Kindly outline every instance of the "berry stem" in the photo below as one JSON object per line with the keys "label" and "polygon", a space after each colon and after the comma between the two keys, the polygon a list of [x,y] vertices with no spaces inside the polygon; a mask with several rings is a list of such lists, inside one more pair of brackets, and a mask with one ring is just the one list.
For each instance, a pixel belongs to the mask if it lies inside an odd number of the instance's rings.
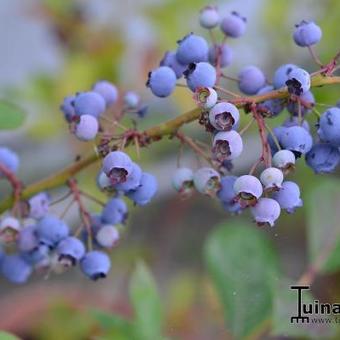
{"label": "berry stem", "polygon": [[322,68],[323,67],[323,63],[320,60],[313,47],[312,46],[308,46],[308,50],[313,60],[316,64]]}

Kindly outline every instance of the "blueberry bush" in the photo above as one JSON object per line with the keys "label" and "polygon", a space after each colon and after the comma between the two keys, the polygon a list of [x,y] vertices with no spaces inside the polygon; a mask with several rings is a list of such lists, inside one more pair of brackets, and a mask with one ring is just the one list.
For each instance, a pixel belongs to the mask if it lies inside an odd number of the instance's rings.
{"label": "blueberry bush", "polygon": [[[111,81],[99,79],[86,89],[72,88],[60,103],[60,113],[64,119],[63,128],[82,145],[83,152],[70,164],[32,183],[24,183],[20,177],[26,165],[20,158],[20,153],[5,145],[0,146],[0,179],[10,185],[11,193],[0,201],[0,270],[2,278],[17,286],[47,277],[51,281],[57,276],[78,270],[87,278],[94,281],[102,281],[115,269],[111,262],[118,248],[125,242],[131,213],[155,204],[160,185],[156,174],[149,170],[143,161],[146,153],[152,153],[154,143],[174,143],[178,149],[176,168],[167,179],[167,185],[171,185],[184,205],[198,195],[220,204],[227,219],[212,229],[203,246],[203,262],[213,299],[224,314],[225,326],[215,338],[262,338],[269,334],[276,336],[329,338],[339,336],[339,328],[331,324],[316,328],[290,324],[289,319],[296,312],[295,295],[288,290],[292,283],[311,285],[319,274],[335,273],[340,268],[338,211],[340,199],[337,180],[331,177],[310,189],[296,180],[294,173],[310,169],[314,172],[313,183],[317,182],[317,175],[336,173],[340,160],[340,105],[336,98],[329,98],[329,104],[317,101],[318,93],[340,86],[339,66],[340,52],[335,45],[331,46],[333,57],[322,61],[318,54],[318,46],[324,37],[322,26],[301,16],[289,33],[297,49],[310,56],[307,66],[293,64],[294,60],[289,55],[283,64],[277,64],[272,75],[267,74],[251,60],[234,75],[228,69],[238,57],[233,49],[234,40],[241,40],[251,28],[251,22],[241,13],[234,11],[222,13],[217,6],[207,5],[197,13],[197,30],[186,34],[173,43],[145,77],[147,92],[122,88]],[[93,308],[75,312],[88,325],[79,331],[78,338],[90,334],[117,339],[171,339],[172,335],[166,325],[168,319],[156,281],[147,265],[139,260],[130,278],[129,287],[130,315],[120,315]],[[306,268],[297,280],[285,275],[280,267],[279,254],[270,238],[276,231],[278,221],[298,212],[304,205],[307,211],[308,257]],[[161,102],[175,95],[177,91],[184,91],[193,108],[172,118],[147,127],[153,98]],[[25,113],[16,105],[3,100],[0,104],[0,130],[15,129],[24,123]],[[239,171],[237,165],[242,160],[249,145],[247,134],[255,129],[261,150],[256,150],[255,161]],[[83,187],[77,176],[82,172],[86,173],[94,164],[97,174],[88,173],[97,189]],[[197,159],[195,167],[186,163],[183,154],[183,148],[190,149]],[[77,222],[70,224],[66,215],[77,212]],[[55,213],[57,206],[64,206],[60,214]],[[196,129],[187,130],[189,124],[196,125]],[[311,300],[314,296],[306,294],[305,298]]]}

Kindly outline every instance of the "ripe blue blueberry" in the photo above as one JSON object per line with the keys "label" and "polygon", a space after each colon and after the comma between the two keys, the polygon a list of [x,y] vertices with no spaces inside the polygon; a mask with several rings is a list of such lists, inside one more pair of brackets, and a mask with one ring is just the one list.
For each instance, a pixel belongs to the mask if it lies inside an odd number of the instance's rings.
{"label": "ripe blue blueberry", "polygon": [[166,52],[165,52],[164,56],[160,63],[160,66],[167,66],[171,68],[174,72],[176,76],[177,79],[181,78],[183,74],[187,67],[179,62],[176,57],[176,52],[172,51],[168,51]]}
{"label": "ripe blue blueberry", "polygon": [[28,279],[32,272],[32,268],[21,256],[16,254],[17,255],[6,255],[3,259],[1,265],[1,271],[3,275],[6,279],[12,283],[19,284],[25,283]]}
{"label": "ripe blue blueberry", "polygon": [[132,163],[132,169],[131,173],[127,176],[126,180],[124,183],[116,184],[115,187],[116,190],[120,190],[125,192],[136,189],[140,184],[142,176],[142,171],[141,167],[137,164],[136,163]]}
{"label": "ripe blue blueberry", "polygon": [[[19,158],[16,153],[6,147],[0,147],[0,165],[1,165],[7,168],[7,170],[11,171],[13,173],[17,173],[19,167],[20,161],[19,163]],[[4,176],[0,169],[0,178]]]}
{"label": "ripe blue blueberry", "polygon": [[225,176],[221,178],[220,185],[221,185],[220,189],[217,193],[217,197],[221,202],[225,210],[231,213],[236,213],[241,211],[241,205],[237,202],[235,193],[234,188],[234,184],[237,178],[236,176]]}
{"label": "ripe blue blueberry", "polygon": [[28,203],[29,209],[29,216],[32,218],[36,219],[40,219],[45,216],[48,212],[49,208],[50,199],[49,195],[45,192],[40,192],[29,199]]}
{"label": "ripe blue blueberry", "polygon": [[212,168],[206,167],[205,167],[198,169],[194,174],[193,179],[194,185],[197,191],[204,194],[212,196],[215,195],[220,188],[220,176],[218,172]]}
{"label": "ripe blue blueberry", "polygon": [[113,198],[108,201],[104,207],[101,215],[101,219],[102,223],[107,224],[115,225],[118,224],[124,224],[127,218],[128,214],[128,209],[126,204],[123,199],[117,198]]}
{"label": "ripe blue blueberry", "polygon": [[332,107],[325,111],[321,116],[319,123],[318,134],[322,141],[331,143],[336,146],[340,146],[340,108],[336,107]]}
{"label": "ripe blue blueberry", "polygon": [[140,206],[143,206],[149,203],[156,193],[158,189],[158,184],[156,178],[156,177],[151,174],[144,172],[143,172],[140,184],[137,188],[126,193],[126,196],[131,199],[134,203]]}
{"label": "ripe blue blueberry", "polygon": [[236,196],[237,196],[242,207],[251,206],[255,205],[257,201],[261,196],[263,192],[262,184],[255,176],[249,175],[244,175],[237,178],[234,184],[234,191]]}
{"label": "ripe blue blueberry", "polygon": [[36,235],[36,226],[34,225],[30,225],[23,228],[18,235],[17,240],[17,249],[23,252],[29,252],[33,250],[39,246],[39,242]]}
{"label": "ripe blue blueberry", "polygon": [[107,248],[111,248],[115,246],[119,240],[120,237],[119,232],[115,226],[111,225],[103,225],[98,231],[96,235],[96,240],[98,244],[102,247]]}
{"label": "ripe blue blueberry", "polygon": [[302,206],[303,202],[300,197],[300,190],[298,186],[295,182],[290,181],[287,181],[283,182],[282,187],[279,191],[274,193],[272,197],[274,199],[278,202],[281,208],[285,210],[289,213],[294,213],[295,209]]}
{"label": "ripe blue blueberry", "polygon": [[240,37],[245,34],[246,29],[246,25],[247,21],[245,17],[243,17],[237,12],[233,11],[225,17],[222,20],[220,27],[223,33],[227,36],[232,38],[236,38]]}
{"label": "ripe blue blueberry", "polygon": [[85,114],[81,116],[80,115],[79,120],[76,124],[75,129],[75,134],[78,139],[82,141],[89,141],[95,139],[99,129],[99,125],[97,119],[93,116]]}
{"label": "ripe blue blueberry", "polygon": [[293,38],[296,44],[301,47],[311,46],[316,44],[320,41],[322,37],[322,33],[321,28],[312,21],[306,21],[304,20],[295,26],[295,30],[293,34]]}
{"label": "ripe blue blueberry", "polygon": [[273,167],[269,167],[269,168],[264,169],[260,176],[260,180],[264,187],[265,191],[273,191],[280,189],[284,178],[282,171],[280,169]]}
{"label": "ripe blue blueberry", "polygon": [[[315,99],[313,94],[311,91],[307,91],[302,94],[299,98],[301,102],[300,107],[301,112],[301,116],[305,116],[306,114],[310,113],[315,103]],[[295,116],[299,116],[299,102],[290,100],[287,106],[287,110],[292,114]]]}
{"label": "ripe blue blueberry", "polygon": [[61,103],[60,110],[63,112],[65,120],[70,123],[76,115],[74,108],[74,101],[75,97],[74,95],[70,95],[70,96],[65,97],[62,104]]}
{"label": "ripe blue blueberry", "polygon": [[85,115],[91,115],[97,118],[105,111],[105,101],[103,97],[99,94],[97,92],[91,91],[87,91],[89,92],[78,93],[74,100],[74,109],[76,113],[78,116]]}
{"label": "ripe blue blueberry", "polygon": [[216,103],[218,99],[218,97],[217,93],[213,88],[209,87],[200,87],[196,89],[194,96],[194,98],[198,106],[206,110],[211,109]]}
{"label": "ripe blue blueberry", "polygon": [[60,241],[67,237],[69,233],[69,228],[64,221],[52,215],[47,215],[38,221],[36,227],[36,231],[37,237],[40,243],[44,244],[52,248],[57,245]]}
{"label": "ripe blue blueberry", "polygon": [[172,177],[172,184],[175,190],[181,194],[186,195],[191,193],[193,185],[193,172],[190,168],[182,167],[176,169]]}
{"label": "ripe blue blueberry", "polygon": [[216,71],[214,67],[210,64],[206,62],[200,62],[198,63],[192,63],[188,65],[188,67],[184,73],[187,83],[188,87],[194,92],[195,92],[197,88],[204,87],[214,87],[216,80]]}
{"label": "ripe blue blueberry", "polygon": [[42,264],[42,265],[47,264],[48,266],[49,260],[49,247],[43,244],[39,244],[39,245],[31,250],[21,252],[21,255],[24,260],[29,264],[33,266],[38,267]]}
{"label": "ripe blue blueberry", "polygon": [[159,68],[152,70],[154,71],[149,72],[148,79],[146,86],[149,87],[152,92],[155,96],[163,98],[163,97],[167,97],[174,91],[176,84],[176,76],[174,72],[170,67],[166,66],[160,66]]}
{"label": "ripe blue blueberry", "polygon": [[97,280],[106,277],[109,271],[111,266],[111,262],[109,257],[106,253],[99,251],[91,251],[87,253],[82,259],[80,263],[81,270],[86,276],[93,280]]}
{"label": "ripe blue blueberry", "polygon": [[[272,129],[273,133],[277,140],[280,146],[282,147],[281,144],[281,139],[286,127],[282,126],[277,126]],[[269,133],[267,137],[267,141],[269,145],[271,150],[271,154],[275,154],[278,150],[279,151],[278,147],[275,142],[273,136]]]}
{"label": "ripe blue blueberry", "polygon": [[137,109],[139,105],[140,101],[140,97],[136,92],[132,91],[127,91],[124,96],[124,103],[126,107],[126,108],[131,109]]}
{"label": "ripe blue blueberry", "polygon": [[220,17],[217,8],[214,6],[205,6],[200,12],[199,22],[202,27],[207,29],[211,29],[215,27],[219,24],[220,20]]}
{"label": "ripe blue blueberry", "polygon": [[106,155],[103,161],[103,170],[106,175],[110,178],[112,184],[117,184],[124,183],[127,179],[128,176],[132,173],[133,167],[133,163],[130,158],[127,154],[121,151],[113,151]]}
{"label": "ripe blue blueberry", "polygon": [[278,89],[283,87],[286,86],[286,82],[289,78],[289,76],[293,69],[297,68],[297,66],[293,64],[283,64],[285,65],[281,65],[275,72],[273,78],[273,85],[275,89]]}
{"label": "ripe blue blueberry", "polygon": [[191,33],[186,35],[182,40],[178,41],[178,47],[176,53],[176,57],[179,62],[184,65],[187,65],[191,63],[196,63],[200,62],[207,61],[208,57],[208,51],[209,49],[208,44],[204,38],[200,36]]}
{"label": "ripe blue blueberry", "polygon": [[58,261],[62,263],[66,266],[72,266],[76,265],[76,263],[82,259],[85,254],[85,247],[83,243],[77,238],[72,236],[70,236],[60,241],[56,249],[56,252],[58,256]]}
{"label": "ripe blue blueberry", "polygon": [[300,157],[302,153],[305,154],[311,149],[313,142],[312,138],[310,134],[306,129],[301,126],[292,126],[285,129],[280,137],[280,143],[283,149],[287,149],[293,152],[296,157]]}
{"label": "ripe blue blueberry", "polygon": [[243,150],[243,144],[241,136],[236,131],[232,130],[230,131],[221,131],[217,133],[214,137],[213,142],[213,146],[212,150],[214,159],[218,160],[220,162],[227,160],[233,160],[240,156]]}
{"label": "ripe blue blueberry", "polygon": [[228,66],[232,63],[233,57],[233,52],[230,46],[226,44],[213,44],[209,49],[209,53],[208,58],[209,56],[209,61],[213,66],[217,66],[218,62],[221,68],[227,67]]}
{"label": "ripe blue blueberry", "polygon": [[105,101],[106,107],[108,107],[112,105],[117,101],[118,97],[118,91],[116,87],[116,86],[109,82],[104,80],[100,81],[99,81],[94,84],[92,90],[97,93],[101,95],[104,99]]}
{"label": "ripe blue blueberry", "polygon": [[274,154],[272,160],[273,166],[277,167],[283,171],[287,171],[294,167],[296,159],[294,153],[289,150],[280,150]]}
{"label": "ripe blue blueberry", "polygon": [[279,218],[281,210],[279,203],[273,199],[264,197],[259,199],[255,206],[252,207],[251,210],[252,215],[259,226],[268,225],[272,227],[274,226],[275,221]]}
{"label": "ripe blue blueberry", "polygon": [[338,165],[340,161],[340,153],[338,148],[330,144],[315,144],[311,149],[306,155],[305,157],[307,165],[313,169],[317,173],[328,173],[333,172]]}
{"label": "ripe blue blueberry", "polygon": [[[269,99],[265,101],[259,104],[258,103],[258,108],[270,114],[268,115],[270,116],[276,116],[282,112],[284,108],[284,102],[280,99]],[[257,95],[261,95],[266,94],[274,90],[273,86],[265,86],[258,91]]]}
{"label": "ripe blue blueberry", "polygon": [[209,113],[209,120],[211,125],[218,130],[222,130],[227,131],[232,129],[239,121],[240,116],[239,111],[236,106],[230,103],[226,102],[220,102],[211,109]]}
{"label": "ripe blue blueberry", "polygon": [[295,68],[290,72],[288,76],[288,81],[287,79],[286,84],[288,88],[288,92],[295,95],[300,96],[309,90],[311,85],[311,81],[310,74],[305,70],[299,67]]}
{"label": "ripe blue blueberry", "polygon": [[248,95],[252,95],[256,94],[259,90],[265,86],[266,80],[265,76],[261,70],[258,67],[254,66],[247,66],[240,70],[238,77],[239,81],[239,88],[241,92]]}

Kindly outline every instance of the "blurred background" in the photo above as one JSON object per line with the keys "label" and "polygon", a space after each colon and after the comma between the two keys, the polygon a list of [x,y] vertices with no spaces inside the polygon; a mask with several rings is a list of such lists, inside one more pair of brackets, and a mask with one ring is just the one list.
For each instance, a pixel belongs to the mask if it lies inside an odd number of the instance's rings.
{"label": "blurred background", "polygon": [[[211,4],[201,0],[40,0],[0,0],[0,97],[16,104],[28,114],[25,124],[17,130],[0,131],[0,144],[9,146],[21,156],[21,177],[25,183],[31,183],[69,164],[80,154],[86,154],[93,146],[78,141],[71,136],[59,108],[64,96],[88,89],[97,79],[106,79],[116,84],[122,90],[137,90],[151,108],[146,119],[137,123],[141,129],[169,119],[193,107],[192,95],[186,89],[178,88],[170,100],[153,98],[145,87],[148,72],[158,64],[165,51],[176,48],[176,41],[191,31],[209,37],[198,25],[198,12],[204,5]],[[133,338],[121,332],[118,319],[105,328],[105,315],[116,315],[131,321],[134,314],[128,287],[137,262],[142,259],[147,265],[157,286],[163,312],[162,333],[166,339],[233,339],[220,295],[221,288],[216,287],[207,267],[204,252],[218,224],[225,223],[232,226],[249,221],[251,216],[231,217],[213,200],[197,195],[188,200],[179,200],[170,183],[171,174],[176,167],[178,143],[165,140],[141,151],[141,162],[143,168],[155,174],[160,182],[160,190],[155,200],[145,208],[131,207],[128,224],[119,246],[111,252],[112,268],[109,278],[100,282],[89,282],[76,270],[59,276],[54,275],[47,280],[37,277],[24,286],[12,286],[0,279],[0,329],[10,331],[25,339],[90,339],[94,338],[123,339]],[[340,46],[339,41],[340,2],[336,0],[277,0],[237,0],[214,2],[223,14],[235,9],[248,18],[247,33],[242,39],[230,41],[235,56],[233,64],[225,72],[234,77],[242,66],[252,64],[261,67],[270,79],[275,69],[283,63],[292,62],[312,71],[315,67],[306,49],[296,48],[291,37],[294,24],[303,19],[314,19],[323,28],[323,38],[317,49],[322,61],[327,62],[334,56]],[[293,215],[284,214],[274,229],[260,229],[261,236],[269,241],[278,260],[281,275],[294,281],[300,277],[308,265],[308,233],[310,221],[315,223],[315,210],[332,189],[332,200],[339,203],[337,175],[316,177],[301,161],[292,179],[300,184],[303,199],[308,200],[316,186],[334,177],[333,185],[326,186],[315,206],[300,209]],[[321,301],[340,302],[340,276],[336,269],[317,277],[312,290]],[[234,174],[247,172],[261,150],[255,126],[246,136],[245,153],[235,165]],[[267,330],[258,338],[338,337],[339,333],[319,334],[316,328],[307,333],[287,331],[283,320],[281,330],[273,333]],[[78,175],[80,185],[99,197],[105,197],[96,190],[95,178],[98,168],[97,164]],[[314,92],[319,103],[333,104],[340,99],[339,87],[328,87]],[[206,136],[196,122],[184,129],[188,134],[204,140]],[[196,168],[196,161],[190,150],[186,150],[182,160],[183,164]],[[0,200],[8,194],[9,187],[1,183]],[[69,214],[69,223],[77,223],[77,209]],[[272,126],[279,125],[286,117],[284,112],[279,118],[271,122]],[[323,224],[331,217],[327,214],[317,227],[322,235]],[[59,189],[51,194],[61,196],[66,189]],[[53,207],[55,213],[62,211],[65,205]],[[316,117],[309,117],[313,130]],[[89,204],[90,211],[96,211],[99,207]],[[332,218],[337,214],[335,209],[328,211]],[[241,241],[236,251],[243,251]],[[100,318],[93,310],[103,312]],[[234,85],[227,83],[228,88],[233,89]],[[335,219],[335,231],[339,220]],[[137,157],[132,149],[131,156]]]}

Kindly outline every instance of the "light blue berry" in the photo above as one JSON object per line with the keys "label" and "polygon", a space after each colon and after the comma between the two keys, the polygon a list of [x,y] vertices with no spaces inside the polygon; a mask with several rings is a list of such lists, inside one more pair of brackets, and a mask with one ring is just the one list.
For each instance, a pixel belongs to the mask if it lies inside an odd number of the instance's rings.
{"label": "light blue berry", "polygon": [[76,115],[74,107],[74,101],[76,96],[72,95],[65,97],[62,104],[61,103],[60,110],[63,112],[65,120],[70,123]]}
{"label": "light blue berry", "polygon": [[188,68],[184,73],[185,79],[186,77],[188,87],[194,92],[201,87],[214,87],[216,80],[216,71],[214,67],[210,64],[206,62],[201,62],[197,63],[193,63],[189,64]]}
{"label": "light blue berry", "polygon": [[155,69],[149,73],[148,80],[146,84],[150,89],[155,96],[163,98],[164,97],[168,97],[174,91],[176,84],[176,75],[170,67],[166,66],[160,66],[159,68]]}
{"label": "light blue berry", "polygon": [[50,197],[46,192],[40,192],[29,199],[28,203],[29,209],[29,216],[32,218],[36,219],[40,219],[46,215],[47,215],[49,209]]}
{"label": "light blue berry", "polygon": [[171,68],[175,73],[177,79],[181,78],[183,74],[184,71],[186,70],[187,66],[182,64],[177,60],[176,56],[176,52],[172,51],[167,51],[164,56],[160,63],[160,66],[167,66]]}
{"label": "light blue berry", "polygon": [[215,27],[219,24],[220,20],[220,17],[216,7],[212,6],[205,6],[200,12],[199,22],[202,27],[207,29],[211,29]]}
{"label": "light blue berry", "polygon": [[311,149],[313,142],[312,138],[309,132],[304,128],[300,126],[292,126],[285,129],[280,137],[280,143],[283,149],[291,150],[298,158],[301,154],[305,154]]}
{"label": "light blue berry", "polygon": [[74,109],[76,113],[78,116],[85,115],[91,115],[97,118],[105,111],[105,101],[103,97],[99,94],[97,92],[91,91],[87,91],[89,92],[78,93],[74,100]]}
{"label": "light blue berry", "polygon": [[288,88],[288,92],[295,95],[300,96],[309,90],[311,86],[311,81],[310,74],[305,70],[299,67],[295,68],[290,72],[288,76],[288,81],[287,79],[286,84]]}
{"label": "light blue berry", "polygon": [[99,251],[91,251],[86,253],[80,262],[80,266],[83,273],[88,277],[93,280],[97,280],[106,277],[111,267],[111,262],[109,257],[106,253]]}
{"label": "light blue berry", "polygon": [[319,123],[318,134],[322,141],[331,143],[336,146],[340,146],[340,108],[336,107],[332,107],[325,111],[321,116]]}
{"label": "light blue berry", "polygon": [[[20,163],[19,158],[15,152],[6,147],[0,147],[0,164],[5,167],[11,172],[13,173],[17,173],[19,166]],[[4,176],[0,169],[0,178]]]}
{"label": "light blue berry", "polygon": [[239,111],[236,106],[230,103],[226,102],[220,102],[215,105],[209,112],[209,120],[211,125],[218,130],[222,130],[227,131],[232,129],[239,121],[240,116]]}
{"label": "light blue berry", "polygon": [[101,220],[103,224],[109,224],[113,225],[120,224],[124,224],[127,218],[128,214],[128,209],[126,204],[123,199],[117,198],[111,198],[106,204],[103,209],[101,216]]}
{"label": "light blue berry", "polygon": [[131,173],[127,176],[126,181],[123,183],[118,184],[114,186],[116,190],[120,190],[125,192],[136,189],[140,184],[142,176],[142,171],[141,167],[137,164],[136,163],[132,163],[132,169]]}
{"label": "light blue berry", "polygon": [[19,255],[6,255],[3,259],[1,265],[1,271],[3,275],[6,279],[12,283],[19,284],[25,283],[28,279],[32,272],[32,267]]}
{"label": "light blue berry", "polygon": [[254,66],[247,66],[240,70],[238,77],[239,81],[239,88],[242,93],[249,95],[253,95],[257,93],[260,89],[264,87],[266,80],[265,76],[261,70],[258,67]]}
{"label": "light blue berry", "polygon": [[200,36],[190,33],[182,39],[183,40],[178,41],[178,47],[176,53],[176,57],[179,62],[184,65],[187,65],[191,63],[196,63],[206,61],[208,60],[208,51],[209,49],[208,44],[204,38]]}
{"label": "light blue berry", "polygon": [[316,44],[321,40],[322,36],[322,32],[321,28],[312,21],[307,21],[303,20],[298,24],[296,25],[295,30],[293,34],[293,38],[296,44],[301,47],[311,46]]}
{"label": "light blue berry", "polygon": [[256,222],[259,226],[266,225],[274,226],[275,221],[279,218],[281,210],[279,203],[273,199],[264,197],[259,199],[255,206],[251,208],[251,212]]}
{"label": "light blue berry", "polygon": [[87,141],[94,140],[98,132],[99,128],[99,124],[96,118],[95,117],[90,115],[85,114],[81,116],[80,116],[78,121],[75,127],[75,134],[78,139],[82,141]]}
{"label": "light blue berry", "polygon": [[59,261],[70,261],[71,266],[72,265],[76,265],[75,264],[82,259],[85,254],[85,247],[83,243],[77,238],[72,236],[70,236],[60,241],[56,249],[58,256]]}
{"label": "light blue berry", "polygon": [[107,154],[103,160],[103,170],[106,175],[110,178],[112,184],[117,184],[124,183],[127,179],[128,176],[132,173],[133,167],[133,163],[130,158],[127,154],[121,151],[113,151]]}
{"label": "light blue berry", "polygon": [[243,17],[237,12],[234,11],[232,12],[222,19],[220,27],[223,33],[229,37],[233,38],[237,38],[243,36],[246,30],[246,25],[247,21],[245,17]]}
{"label": "light blue berry", "polygon": [[105,102],[107,108],[117,102],[118,96],[118,91],[115,85],[111,83],[108,81],[102,80],[94,84],[92,90],[100,95],[104,98]]}
{"label": "light blue berry", "polygon": [[281,65],[275,72],[273,78],[273,85],[275,89],[278,89],[283,87],[286,86],[286,82],[289,78],[289,76],[293,69],[297,68],[297,66],[293,64],[283,64],[285,65]]}
{"label": "light blue berry", "polygon": [[279,191],[274,193],[272,197],[274,199],[278,202],[281,208],[285,210],[289,213],[293,213],[296,209],[297,208],[302,206],[303,202],[300,197],[300,190],[298,186],[295,182],[290,181],[287,181],[283,182],[282,187]]}
{"label": "light blue berry", "polygon": [[241,136],[236,131],[232,130],[230,131],[221,131],[214,135],[212,152],[215,159],[221,162],[227,160],[233,160],[240,156],[243,150],[243,144]]}

